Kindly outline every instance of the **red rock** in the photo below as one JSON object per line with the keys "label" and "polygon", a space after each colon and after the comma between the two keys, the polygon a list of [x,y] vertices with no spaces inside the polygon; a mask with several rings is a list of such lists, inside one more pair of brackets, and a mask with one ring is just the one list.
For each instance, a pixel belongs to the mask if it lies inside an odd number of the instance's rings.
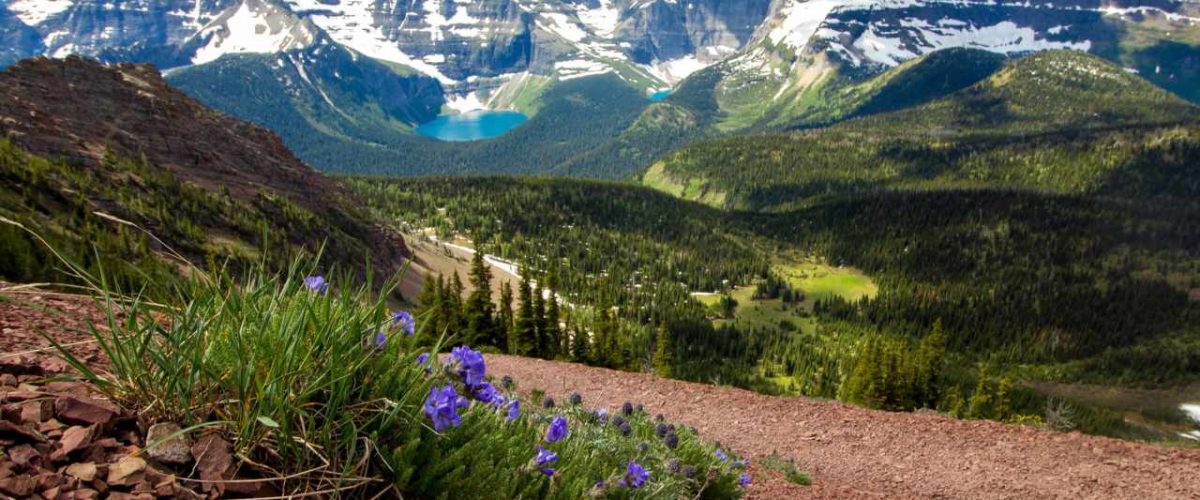
{"label": "red rock", "polygon": [[56,500],[60,495],[61,487],[55,487],[42,491],[41,495],[43,499],[48,500]]}
{"label": "red rock", "polygon": [[123,458],[117,463],[110,465],[106,482],[110,485],[124,485],[133,484],[139,482],[147,465],[146,461],[140,457],[128,456]]}
{"label": "red rock", "polygon": [[74,426],[65,430],[60,441],[60,447],[51,454],[51,460],[58,461],[65,459],[72,453],[90,444],[93,434],[93,427],[88,427]]}
{"label": "red rock", "polygon": [[110,422],[119,412],[119,408],[105,401],[90,398],[75,396],[61,396],[55,400],[55,408],[58,419],[65,422],[92,425],[104,425]]}
{"label": "red rock", "polygon": [[113,449],[118,448],[122,446],[116,439],[112,438],[102,438],[94,441],[92,445],[107,449]]}
{"label": "red rock", "polygon": [[54,418],[50,419],[45,421],[38,425],[37,430],[44,434],[48,434],[52,432],[57,432],[61,433],[61,430],[66,426]]}
{"label": "red rock", "polygon": [[82,463],[77,463],[67,466],[64,473],[81,481],[86,482],[92,481],[97,476],[97,467],[95,463],[89,462],[84,462]]}
{"label": "red rock", "polygon": [[44,436],[32,429],[20,426],[8,421],[0,421],[0,435],[17,441],[26,442],[45,442],[46,438]]}
{"label": "red rock", "polygon": [[61,486],[66,482],[66,478],[60,474],[52,472],[43,472],[35,477],[37,484],[36,489],[40,491]]}
{"label": "red rock", "polygon": [[20,407],[20,422],[28,424],[39,424],[53,417],[53,412],[52,402],[46,399],[40,400],[32,400],[22,403]]}
{"label": "red rock", "polygon": [[15,387],[18,383],[16,377],[10,373],[4,373],[0,375],[0,386],[7,387]]}
{"label": "red rock", "polygon": [[189,451],[190,441],[186,434],[181,432],[182,428],[177,424],[169,422],[155,424],[150,427],[145,440],[151,447],[147,449],[147,456],[160,463],[175,465],[185,465],[191,462],[192,458]]}
{"label": "red rock", "polygon": [[24,384],[16,390],[3,393],[0,397],[0,401],[11,403],[21,402],[42,397],[45,396],[36,390],[38,388]]}
{"label": "red rock", "polygon": [[[231,450],[232,445],[217,434],[207,434],[199,439],[192,447],[191,452],[196,462],[196,467],[201,479],[208,481],[216,481],[228,479],[232,476],[231,472],[233,465]],[[225,484],[217,482],[203,483],[201,487],[203,491],[212,493],[219,497],[225,491]]]}
{"label": "red rock", "polygon": [[41,457],[37,450],[27,444],[22,444],[9,449],[7,453],[9,458],[13,464],[19,467],[26,468],[32,466],[36,467],[38,462],[40,462]]}
{"label": "red rock", "polygon": [[34,493],[34,489],[37,483],[33,477],[25,476],[15,476],[0,480],[0,492],[20,498],[27,497]]}
{"label": "red rock", "polygon": [[58,498],[61,500],[93,500],[98,498],[100,493],[95,490],[85,488],[65,493]]}

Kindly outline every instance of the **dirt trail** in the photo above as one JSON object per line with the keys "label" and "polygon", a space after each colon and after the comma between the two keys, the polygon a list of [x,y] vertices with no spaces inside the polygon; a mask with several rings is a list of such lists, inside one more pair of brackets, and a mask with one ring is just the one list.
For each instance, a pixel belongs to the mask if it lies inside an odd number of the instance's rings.
{"label": "dirt trail", "polygon": [[811,474],[815,485],[805,489],[790,488],[777,480],[760,481],[749,490],[754,498],[953,498],[976,499],[1003,498],[1091,498],[1200,499],[1200,451],[1172,449],[1073,433],[1067,434],[993,422],[956,420],[937,415],[873,411],[831,401],[766,396],[738,389],[658,379],[654,376],[508,356],[488,355],[488,372],[496,376],[511,375],[522,390],[543,389],[552,397],[579,391],[587,405],[617,407],[625,401],[642,402],[650,413],[663,413],[671,420],[695,427],[704,435],[754,459],[777,451]]}

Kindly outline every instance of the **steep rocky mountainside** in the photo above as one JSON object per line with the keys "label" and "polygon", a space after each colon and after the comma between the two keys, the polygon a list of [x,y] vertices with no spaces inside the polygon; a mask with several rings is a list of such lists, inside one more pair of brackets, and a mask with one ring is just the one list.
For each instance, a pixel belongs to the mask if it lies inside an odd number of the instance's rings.
{"label": "steep rocky mountainside", "polygon": [[141,224],[188,256],[228,258],[242,264],[262,259],[275,262],[298,250],[316,253],[324,243],[327,256],[353,265],[370,259],[379,271],[393,272],[406,252],[403,242],[370,224],[349,201],[341,185],[297,160],[275,134],[209,109],[165,83],[151,66],[127,64],[105,66],[76,57],[60,60],[28,59],[0,73],[0,136],[5,137],[5,213],[35,227],[58,231],[69,240],[94,229],[90,213],[98,210]]}

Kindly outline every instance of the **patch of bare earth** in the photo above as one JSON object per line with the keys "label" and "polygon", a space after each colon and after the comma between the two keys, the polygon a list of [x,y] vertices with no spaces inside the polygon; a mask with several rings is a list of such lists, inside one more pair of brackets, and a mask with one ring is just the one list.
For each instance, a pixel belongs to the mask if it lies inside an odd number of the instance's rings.
{"label": "patch of bare earth", "polygon": [[[512,375],[521,390],[543,389],[551,397],[579,392],[587,405],[616,407],[627,401],[644,404],[650,413],[662,413],[670,420],[697,428],[701,434],[753,459],[756,482],[748,489],[752,498],[1081,498],[1200,499],[1200,451],[1174,449],[1074,433],[1062,433],[996,422],[957,420],[934,414],[873,411],[832,401],[767,396],[739,389],[661,379],[650,375],[508,356],[488,355],[488,372],[496,376]],[[812,487],[796,487],[756,465],[759,459],[774,452],[793,460],[813,477]]]}

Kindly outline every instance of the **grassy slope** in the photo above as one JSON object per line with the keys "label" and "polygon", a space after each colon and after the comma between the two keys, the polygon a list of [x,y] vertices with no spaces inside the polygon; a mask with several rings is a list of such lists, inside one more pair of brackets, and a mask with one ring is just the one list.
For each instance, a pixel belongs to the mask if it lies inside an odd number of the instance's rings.
{"label": "grassy slope", "polygon": [[729,193],[725,206],[757,209],[794,207],[831,195],[868,191],[882,188],[991,186],[1022,187],[1081,193],[1100,192],[1185,195],[1195,188],[1191,157],[1200,141],[1197,108],[1106,62],[1079,53],[1058,51],[1042,53],[1011,62],[988,78],[952,95],[915,108],[853,120],[825,129],[790,134],[732,138],[690,146],[674,153],[666,161],[665,173],[678,184],[707,184],[709,189]]}

